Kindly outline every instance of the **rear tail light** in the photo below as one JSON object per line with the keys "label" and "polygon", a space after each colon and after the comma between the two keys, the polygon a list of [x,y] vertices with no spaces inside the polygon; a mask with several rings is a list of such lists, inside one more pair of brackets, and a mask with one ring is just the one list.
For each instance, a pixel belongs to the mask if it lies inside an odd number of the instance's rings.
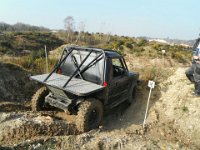
{"label": "rear tail light", "polygon": [[104,81],[103,86],[105,87],[109,86],[108,85],[106,81]]}
{"label": "rear tail light", "polygon": [[62,70],[59,68],[57,71],[58,74],[62,74]]}

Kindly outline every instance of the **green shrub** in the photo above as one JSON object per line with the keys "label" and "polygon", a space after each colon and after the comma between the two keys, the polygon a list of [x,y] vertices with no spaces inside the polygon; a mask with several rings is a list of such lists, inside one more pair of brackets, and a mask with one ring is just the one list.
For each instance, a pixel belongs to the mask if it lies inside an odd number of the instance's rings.
{"label": "green shrub", "polygon": [[131,43],[127,42],[126,41],[125,45],[127,48],[132,49],[133,47],[133,45]]}
{"label": "green shrub", "polygon": [[7,49],[4,47],[0,46],[0,52],[2,53],[6,53]]}
{"label": "green shrub", "polygon": [[183,106],[182,109],[183,112],[188,112],[189,110],[187,106]]}
{"label": "green shrub", "polygon": [[178,62],[183,63],[187,63],[190,59],[191,55],[190,57],[190,54],[188,54],[188,51],[175,51],[177,52],[172,52],[171,56],[172,58],[177,60]]}
{"label": "green shrub", "polygon": [[31,55],[31,59],[35,60],[39,58],[44,58],[45,57],[45,53],[44,49],[43,49],[36,51],[32,51],[30,57]]}
{"label": "green shrub", "polygon": [[125,43],[121,40],[117,40],[119,41],[113,42],[113,44],[115,49],[117,49],[122,45]]}
{"label": "green shrub", "polygon": [[160,45],[157,43],[153,43],[153,45],[151,47],[156,50],[160,50]]}
{"label": "green shrub", "polygon": [[139,47],[147,45],[148,41],[147,40],[142,38],[142,40],[141,38],[137,44],[138,47],[139,45]]}

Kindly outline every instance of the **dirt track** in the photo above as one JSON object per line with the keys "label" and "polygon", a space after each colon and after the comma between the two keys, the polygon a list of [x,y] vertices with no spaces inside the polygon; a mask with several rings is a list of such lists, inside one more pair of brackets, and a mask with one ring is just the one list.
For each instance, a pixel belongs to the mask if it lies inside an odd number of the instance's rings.
{"label": "dirt track", "polygon": [[58,118],[63,115],[52,112],[35,113],[28,111],[29,105],[27,102],[27,107],[21,109],[21,111],[15,112],[15,108],[10,105],[9,110],[5,110],[0,113],[0,143],[4,148],[7,147],[29,149],[37,148],[42,149],[52,148],[53,149],[131,149],[182,149],[196,149],[200,148],[199,142],[200,136],[200,122],[199,118],[200,114],[200,108],[199,98],[192,97],[190,93],[193,91],[193,85],[189,85],[184,73],[185,68],[179,68],[171,77],[156,87],[153,91],[151,99],[149,114],[147,120],[147,125],[144,130],[141,125],[143,121],[146,104],[149,89],[138,89],[137,100],[136,104],[132,105],[129,107],[125,104],[122,105],[109,112],[105,115],[103,123],[101,127],[86,133],[78,134],[73,123],[68,123]]}

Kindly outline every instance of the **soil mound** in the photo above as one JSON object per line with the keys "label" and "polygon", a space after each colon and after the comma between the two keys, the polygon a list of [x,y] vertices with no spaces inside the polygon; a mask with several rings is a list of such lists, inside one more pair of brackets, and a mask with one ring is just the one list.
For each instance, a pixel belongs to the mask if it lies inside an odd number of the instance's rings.
{"label": "soil mound", "polygon": [[0,62],[0,101],[21,101],[30,100],[31,97],[35,91],[37,86],[36,85],[35,83],[31,82],[29,78],[30,74],[29,72],[25,70],[20,67],[13,64],[11,64]]}

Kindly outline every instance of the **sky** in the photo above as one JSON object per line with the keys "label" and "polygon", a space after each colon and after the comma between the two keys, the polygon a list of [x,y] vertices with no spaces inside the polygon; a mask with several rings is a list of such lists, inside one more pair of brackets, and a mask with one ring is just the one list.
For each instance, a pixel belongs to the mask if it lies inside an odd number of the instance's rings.
{"label": "sky", "polygon": [[78,24],[83,21],[85,25],[85,31],[94,32],[99,32],[108,33],[133,37],[144,36],[155,38],[164,38],[177,39],[190,40],[195,39],[199,36],[200,30],[200,0],[122,0],[52,0],[0,0],[0,22],[5,22],[10,24],[14,24],[18,22],[34,25],[47,27],[51,29],[64,29],[64,19],[68,16],[73,16],[77,30],[79,30]]}

